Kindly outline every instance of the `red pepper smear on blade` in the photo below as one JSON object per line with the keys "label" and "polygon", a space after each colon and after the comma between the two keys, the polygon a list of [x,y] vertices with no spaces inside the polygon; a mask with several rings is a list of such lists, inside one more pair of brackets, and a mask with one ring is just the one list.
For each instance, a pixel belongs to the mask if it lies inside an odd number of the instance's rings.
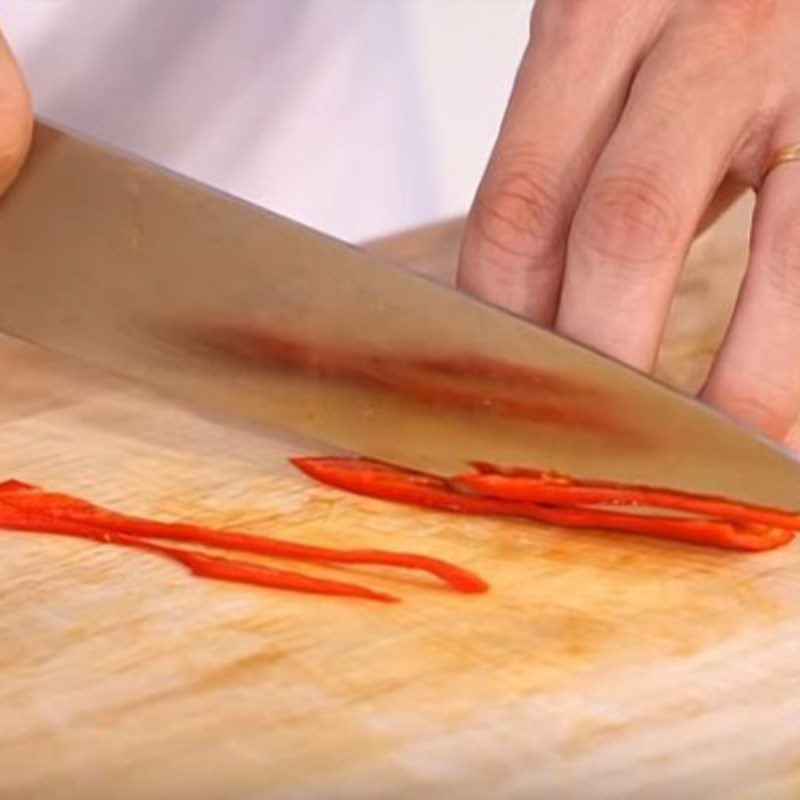
{"label": "red pepper smear on blade", "polygon": [[286,337],[283,332],[234,324],[216,324],[204,322],[200,325],[187,325],[172,334],[191,347],[213,348],[224,359],[244,362],[251,366],[342,381],[409,397],[427,404],[466,410],[578,429],[601,436],[612,433],[616,441],[626,436],[632,444],[636,443],[635,434],[613,409],[597,390],[568,380],[553,372],[490,359],[476,354],[403,355],[357,346],[332,345],[327,342]]}
{"label": "red pepper smear on blade", "polygon": [[560,527],[634,533],[660,538],[731,549],[754,551],[771,549],[787,543],[793,538],[793,530],[759,523],[741,523],[718,519],[670,517],[632,514],[578,506],[560,507],[522,498],[508,499],[488,496],[477,491],[466,492],[457,486],[463,475],[454,480],[359,458],[293,458],[293,463],[309,476],[325,484],[366,496],[427,508],[465,514],[511,516],[529,519]]}
{"label": "red pepper smear on blade", "polygon": [[[71,496],[48,492],[18,481],[0,482],[0,526],[19,529],[47,531],[79,536],[82,530],[87,538],[135,547],[131,540],[163,539],[187,542],[228,550],[328,564],[336,563],[387,566],[424,571],[440,579],[458,592],[470,594],[488,591],[488,585],[475,574],[441,560],[411,553],[396,553],[379,550],[340,550],[284,541],[271,538],[177,523],[165,523],[116,513]],[[349,584],[312,578],[295,573],[288,573],[252,564],[211,557],[204,554],[147,544],[144,548],[170,555],[193,569],[199,568],[210,576],[232,580],[240,573],[240,582],[289,588],[287,576],[297,575],[296,590],[322,593],[323,583],[331,588],[330,594],[349,594],[353,596],[369,596],[373,599],[394,599],[380,593]]]}

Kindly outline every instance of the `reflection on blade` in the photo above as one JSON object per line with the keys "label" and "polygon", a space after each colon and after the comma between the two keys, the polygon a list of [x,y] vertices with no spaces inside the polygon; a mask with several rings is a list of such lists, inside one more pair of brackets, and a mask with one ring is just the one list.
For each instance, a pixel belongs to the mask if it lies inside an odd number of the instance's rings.
{"label": "reflection on blade", "polygon": [[332,343],[299,338],[268,328],[232,322],[187,324],[177,328],[168,339],[194,353],[201,352],[246,370],[302,376],[397,395],[420,404],[452,409],[582,431],[601,440],[610,439],[617,444],[642,445],[642,434],[625,423],[617,403],[598,389],[551,370],[540,369],[475,354],[437,352],[400,354],[359,344]]}
{"label": "reflection on blade", "polygon": [[314,450],[336,447],[401,464],[441,471],[457,470],[470,460],[536,465],[575,475],[679,487],[792,507],[800,494],[800,469],[781,450],[699,404],[609,360],[495,308],[387,264],[366,253],[289,220],[138,160],[47,126],[37,125],[30,157],[12,189],[0,201],[0,329],[124,375],[231,423],[271,428],[315,439]]}

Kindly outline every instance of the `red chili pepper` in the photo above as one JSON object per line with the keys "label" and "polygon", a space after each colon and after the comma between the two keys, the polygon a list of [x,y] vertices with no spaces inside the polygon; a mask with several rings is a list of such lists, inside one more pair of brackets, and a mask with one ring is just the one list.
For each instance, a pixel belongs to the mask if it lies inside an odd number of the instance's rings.
{"label": "red chili pepper", "polygon": [[157,554],[184,565],[195,575],[206,578],[300,592],[351,597],[389,602],[399,602],[393,596],[354,584],[313,577],[299,573],[280,570],[265,566],[213,556],[195,551],[167,547],[150,542],[141,538],[88,525],[84,522],[53,518],[45,512],[39,513],[19,509],[8,504],[4,497],[0,502],[0,526],[12,530],[70,536]]}
{"label": "red chili pepper", "polygon": [[610,482],[577,480],[560,474],[517,468],[504,468],[478,461],[475,466],[479,473],[459,475],[454,480],[455,485],[498,499],[540,502],[553,505],[604,505],[643,506],[670,509],[738,523],[769,526],[795,531],[800,530],[800,513],[774,509],[711,495],[699,494],[660,487],[651,487]]}
{"label": "red chili pepper", "polygon": [[[416,554],[368,549],[358,550],[342,550],[304,544],[232,531],[223,531],[187,524],[162,522],[116,513],[71,496],[43,491],[37,487],[15,481],[0,484],[0,499],[4,505],[55,523],[62,522],[83,524],[88,526],[131,536],[189,542],[234,551],[327,564],[331,563],[387,566],[427,572],[443,581],[460,593],[481,593],[488,590],[488,585],[475,574],[442,560]],[[378,469],[377,461],[373,468]]]}
{"label": "red chili pepper", "polygon": [[325,484],[366,496],[427,508],[466,514],[512,516],[530,519],[551,525],[571,528],[630,532],[668,539],[731,549],[752,550],[766,550],[785,544],[793,538],[792,531],[762,525],[734,523],[715,519],[693,519],[621,513],[599,509],[579,508],[560,508],[535,502],[501,499],[460,491],[449,479],[380,464],[360,459],[331,457],[313,458],[293,458],[293,463],[309,476]]}

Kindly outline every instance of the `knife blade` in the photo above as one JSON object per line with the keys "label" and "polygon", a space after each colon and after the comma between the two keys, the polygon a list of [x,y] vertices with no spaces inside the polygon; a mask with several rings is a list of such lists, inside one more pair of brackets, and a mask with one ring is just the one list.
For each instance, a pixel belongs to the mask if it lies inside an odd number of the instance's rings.
{"label": "knife blade", "polygon": [[800,469],[784,450],[649,378],[512,315],[382,261],[362,251],[251,204],[50,125],[38,121],[29,160],[0,205],[0,330],[112,371],[237,424],[287,430],[327,445],[422,468],[452,469],[472,459],[545,467],[581,476],[645,482],[734,495],[755,501],[793,505],[800,494]]}

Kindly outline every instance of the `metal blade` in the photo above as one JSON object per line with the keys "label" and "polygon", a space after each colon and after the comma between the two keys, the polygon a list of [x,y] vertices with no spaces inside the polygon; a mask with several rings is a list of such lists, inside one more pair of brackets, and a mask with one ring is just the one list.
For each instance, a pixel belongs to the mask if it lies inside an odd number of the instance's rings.
{"label": "metal blade", "polygon": [[0,329],[80,358],[242,423],[280,427],[342,448],[411,465],[450,470],[472,459],[545,467],[581,475],[648,482],[723,493],[764,502],[795,505],[800,498],[800,469],[783,451],[694,402],[637,373],[490,306],[383,263],[365,253],[251,205],[39,123],[30,160],[0,207]]}

